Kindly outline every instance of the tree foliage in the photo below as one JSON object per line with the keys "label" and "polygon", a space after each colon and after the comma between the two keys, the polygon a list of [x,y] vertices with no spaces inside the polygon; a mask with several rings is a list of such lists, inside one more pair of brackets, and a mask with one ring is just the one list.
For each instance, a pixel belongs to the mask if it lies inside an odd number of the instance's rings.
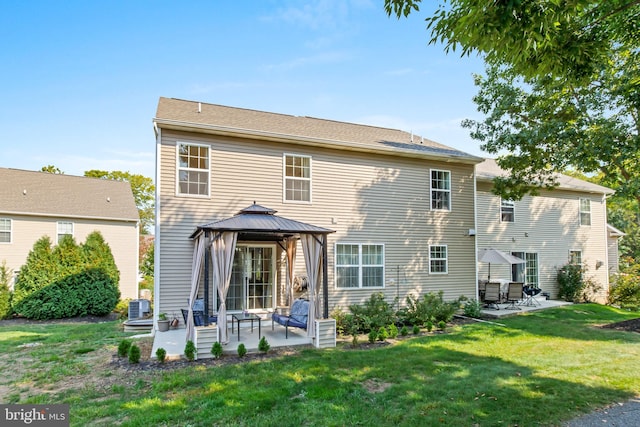
{"label": "tree foliage", "polygon": [[557,184],[557,172],[563,172],[570,168],[589,174],[600,174],[601,184],[615,189],[619,198],[634,198],[640,201],[640,141],[640,58],[636,52],[621,48],[612,51],[609,63],[601,66],[586,84],[576,84],[567,78],[546,76],[524,79],[508,66],[488,65],[486,77],[475,76],[479,92],[474,98],[480,112],[486,114],[483,121],[465,120],[462,125],[472,129],[472,137],[482,142],[482,148],[489,153],[499,154],[498,163],[509,175],[495,180],[495,192],[507,198],[518,199],[542,186],[551,187]]}
{"label": "tree foliage", "polygon": [[[474,52],[483,55],[489,64],[509,64],[518,73],[527,77],[552,75],[557,76],[571,76],[575,79],[588,78],[599,65],[606,62],[613,45],[637,46],[640,39],[640,0],[577,0],[569,1],[547,0],[505,0],[501,1],[453,0],[442,0],[437,2],[436,10],[425,19],[431,36],[430,44],[443,43],[446,52],[460,50],[463,56]],[[420,0],[385,0],[384,6],[387,14],[400,17],[419,12]]]}
{"label": "tree foliage", "polygon": [[135,202],[139,212],[140,222],[140,230],[141,234],[149,234],[150,230],[154,223],[155,194],[155,187],[152,179],[138,174],[132,174],[128,172],[116,171],[89,170],[85,172],[83,176],[129,182],[131,186]]}

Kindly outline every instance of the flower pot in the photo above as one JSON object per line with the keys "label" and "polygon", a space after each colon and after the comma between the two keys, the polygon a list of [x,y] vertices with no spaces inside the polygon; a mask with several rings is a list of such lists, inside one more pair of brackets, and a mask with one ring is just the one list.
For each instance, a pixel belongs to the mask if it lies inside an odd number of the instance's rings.
{"label": "flower pot", "polygon": [[158,320],[157,323],[157,328],[159,332],[164,332],[169,330],[170,322],[169,320]]}

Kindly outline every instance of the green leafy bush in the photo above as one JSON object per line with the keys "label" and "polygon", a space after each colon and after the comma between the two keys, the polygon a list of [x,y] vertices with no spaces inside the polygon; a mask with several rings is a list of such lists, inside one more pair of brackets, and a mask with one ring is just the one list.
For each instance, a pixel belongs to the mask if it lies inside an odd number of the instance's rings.
{"label": "green leafy bush", "polygon": [[223,348],[222,344],[218,341],[217,341],[212,345],[211,354],[215,357],[213,358],[219,359],[223,354]]}
{"label": "green leafy bush", "polygon": [[609,303],[620,307],[621,308],[634,311],[640,311],[640,264],[635,264],[624,269],[612,282],[609,292]]}
{"label": "green leafy bush", "polygon": [[368,334],[368,340],[370,343],[374,343],[376,340],[378,336],[378,332],[374,330],[371,330]]}
{"label": "green leafy bush", "polygon": [[243,357],[247,354],[247,350],[245,345],[242,343],[241,342],[238,346],[237,350],[238,356],[242,358]]}
{"label": "green leafy bush", "polygon": [[419,298],[410,294],[406,299],[406,306],[398,311],[398,320],[401,324],[412,325],[424,325],[428,322],[450,321],[455,313],[460,307],[462,297],[454,301],[445,302],[443,299],[443,290],[437,293],[431,292],[426,294]]}
{"label": "green leafy bush", "polygon": [[22,301],[25,297],[57,280],[60,276],[59,265],[55,260],[51,241],[48,236],[44,236],[37,241],[28,255],[24,265],[21,267],[20,272],[16,280],[14,288],[13,302],[14,306]]}
{"label": "green leafy bush", "polygon": [[141,351],[140,348],[136,345],[134,344],[133,343],[129,349],[128,355],[128,359],[131,364],[135,364],[139,363],[141,355]]}
{"label": "green leafy bush", "polygon": [[438,329],[439,329],[444,331],[446,327],[446,322],[441,320],[441,321],[438,322]]}
{"label": "green leafy bush", "polygon": [[0,266],[0,319],[5,319],[10,317],[12,313],[11,304],[11,299],[12,295],[9,288],[9,284],[12,276],[12,270],[7,267],[5,259]]}
{"label": "green leafy bush", "polygon": [[407,336],[408,334],[408,329],[406,325],[403,325],[401,329],[400,330],[400,335],[403,336]]}
{"label": "green leafy bush", "polygon": [[428,332],[430,332],[432,331],[434,326],[432,321],[427,321],[425,325],[426,328]]}
{"label": "green leafy bush", "polygon": [[195,360],[195,357],[197,350],[193,341],[189,340],[186,344],[185,346],[184,353],[187,360],[191,362],[191,361]]}
{"label": "green leafy bush", "polygon": [[17,303],[14,308],[16,312],[28,318],[42,320],[91,315],[96,316],[104,316],[108,314],[115,308],[120,296],[119,290],[116,283],[103,271],[98,269],[90,269],[74,275],[68,276],[41,289],[32,293]]}
{"label": "green leafy bush", "polygon": [[394,324],[392,324],[388,326],[387,331],[388,329],[388,334],[391,339],[393,339],[397,338],[398,334],[398,329],[396,325]]}
{"label": "green leafy bush", "polygon": [[385,327],[381,327],[378,329],[377,338],[380,341],[385,341],[388,337],[388,333]]}
{"label": "green leafy bush", "polygon": [[128,354],[130,348],[132,344],[133,343],[129,340],[124,339],[120,341],[118,348],[118,356],[121,357],[126,357]]}
{"label": "green leafy bush", "polygon": [[156,356],[158,360],[160,363],[164,363],[166,359],[166,350],[163,348],[158,348],[156,352]]}
{"label": "green leafy bush", "polygon": [[469,317],[476,318],[480,318],[482,315],[482,303],[476,299],[472,299],[467,301],[464,305],[464,315]]}
{"label": "green leafy bush", "polygon": [[353,323],[350,328],[356,328],[359,332],[366,333],[372,330],[377,331],[379,328],[395,322],[395,314],[392,305],[385,301],[383,293],[375,293],[362,305],[355,304],[348,307],[353,317]]}
{"label": "green leafy bush", "polygon": [[414,325],[412,329],[412,331],[414,335],[418,335],[420,332],[420,327],[418,325]]}
{"label": "green leafy bush", "polygon": [[576,264],[567,264],[558,271],[557,279],[559,287],[558,296],[566,301],[573,302],[588,302],[592,301],[592,297],[600,290],[600,286],[591,278],[588,277],[586,268]]}
{"label": "green leafy bush", "polygon": [[266,337],[264,336],[260,339],[259,343],[258,348],[260,352],[266,353],[269,351],[270,347],[270,345],[266,339]]}

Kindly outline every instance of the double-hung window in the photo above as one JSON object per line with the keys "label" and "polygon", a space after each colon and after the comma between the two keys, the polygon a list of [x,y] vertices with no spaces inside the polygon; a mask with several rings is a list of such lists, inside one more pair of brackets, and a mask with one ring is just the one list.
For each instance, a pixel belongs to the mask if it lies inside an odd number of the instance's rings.
{"label": "double-hung window", "polygon": [[573,250],[569,252],[569,263],[575,265],[582,266],[582,251],[577,250]]}
{"label": "double-hung window", "polygon": [[208,197],[210,193],[209,189],[210,185],[210,172],[209,147],[204,145],[178,142],[177,147],[177,194],[182,195],[199,196]]}
{"label": "double-hung window", "polygon": [[515,222],[515,217],[514,213],[515,211],[515,206],[514,202],[510,200],[506,200],[502,199],[501,202],[501,222]]}
{"label": "double-hung window", "polygon": [[336,288],[363,288],[384,287],[384,246],[380,244],[336,244]]}
{"label": "double-hung window", "polygon": [[588,199],[580,199],[580,225],[586,226],[590,226],[591,224],[591,209],[590,200]]}
{"label": "double-hung window", "polygon": [[439,170],[431,170],[430,190],[431,206],[431,210],[440,210],[451,211],[451,175],[449,171]]}
{"label": "double-hung window", "polygon": [[448,262],[447,245],[429,245],[429,270],[431,274],[448,274]]}
{"label": "double-hung window", "polygon": [[63,237],[68,235],[69,236],[73,237],[74,226],[73,222],[67,222],[59,221],[61,222],[57,222],[57,239],[58,243],[60,242]]}
{"label": "double-hung window", "polygon": [[284,202],[311,202],[311,157],[291,154],[284,154],[283,162],[284,186]]}
{"label": "double-hung window", "polygon": [[0,218],[0,243],[12,243],[12,220],[7,218]]}

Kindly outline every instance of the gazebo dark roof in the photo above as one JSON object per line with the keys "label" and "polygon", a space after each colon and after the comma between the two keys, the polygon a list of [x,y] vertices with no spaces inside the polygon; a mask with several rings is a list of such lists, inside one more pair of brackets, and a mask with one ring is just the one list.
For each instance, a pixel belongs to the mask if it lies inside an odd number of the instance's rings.
{"label": "gazebo dark roof", "polygon": [[278,211],[259,205],[255,203],[241,211],[232,217],[215,221],[205,224],[197,226],[196,231],[189,237],[194,238],[200,233],[206,231],[233,231],[238,232],[238,237],[247,240],[269,240],[280,239],[298,234],[328,234],[336,231],[274,215]]}

